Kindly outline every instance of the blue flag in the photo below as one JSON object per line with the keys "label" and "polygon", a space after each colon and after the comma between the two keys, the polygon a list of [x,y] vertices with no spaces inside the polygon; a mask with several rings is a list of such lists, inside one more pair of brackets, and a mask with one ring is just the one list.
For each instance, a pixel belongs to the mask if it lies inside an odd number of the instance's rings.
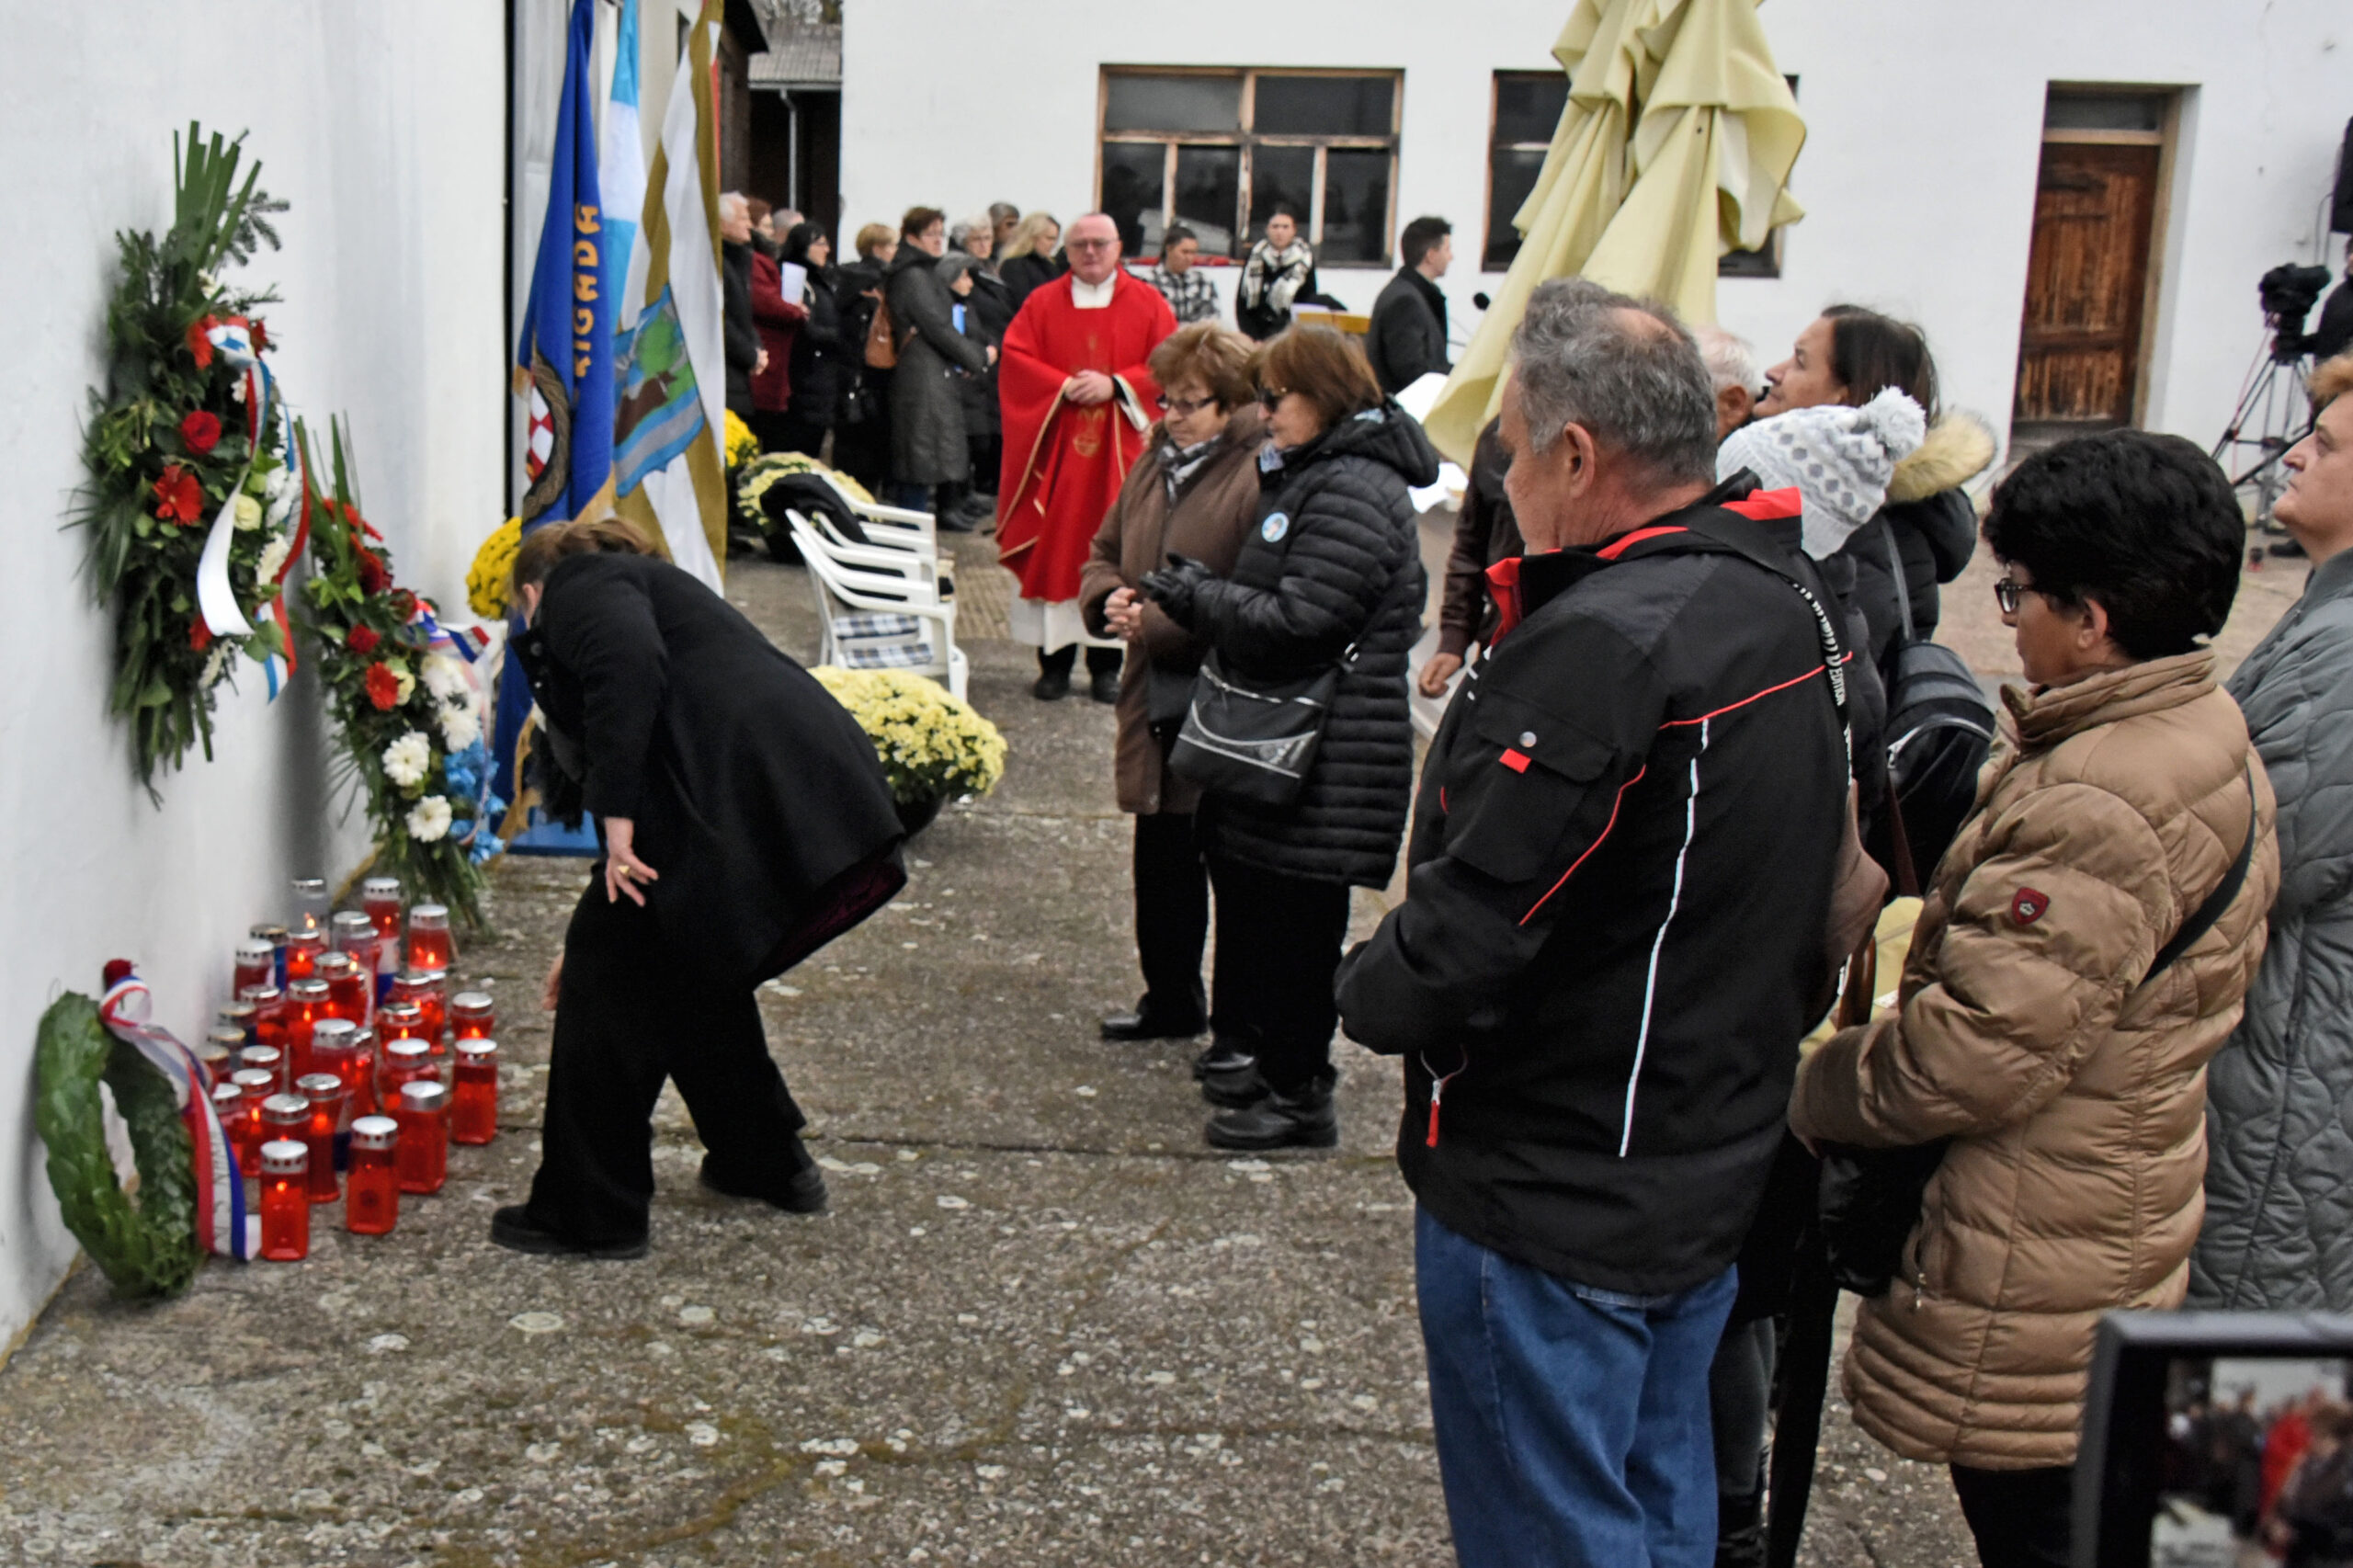
{"label": "blue flag", "polygon": [[[608,233],[598,172],[592,54],[597,0],[574,0],[568,30],[567,59],[554,142],[550,190],[515,367],[515,390],[529,400],[530,421],[526,463],[529,484],[519,513],[525,533],[546,522],[602,516],[611,511],[614,400],[611,297],[622,279],[608,271]],[[533,700],[518,660],[505,661],[493,733],[494,790],[511,800],[520,799],[515,753]],[[518,619],[510,622],[510,640],[524,631]]]}

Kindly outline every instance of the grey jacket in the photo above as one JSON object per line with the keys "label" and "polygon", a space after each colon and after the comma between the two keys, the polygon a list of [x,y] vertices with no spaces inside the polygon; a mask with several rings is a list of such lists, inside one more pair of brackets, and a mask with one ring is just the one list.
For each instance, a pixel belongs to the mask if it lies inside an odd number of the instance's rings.
{"label": "grey jacket", "polygon": [[903,244],[885,276],[886,295],[898,339],[898,363],[892,379],[892,481],[903,483],[930,485],[968,480],[971,469],[961,381],[953,371],[979,377],[988,369],[983,344],[956,331],[953,321],[954,297],[937,270],[938,260],[912,244]]}
{"label": "grey jacket", "polygon": [[2214,1309],[2353,1310],[2353,551],[2323,563],[2300,601],[2257,646],[2229,681],[2277,793],[2280,883],[2270,918],[2270,939],[2234,1037],[2209,1066],[2207,1210],[2195,1252],[2188,1306]]}

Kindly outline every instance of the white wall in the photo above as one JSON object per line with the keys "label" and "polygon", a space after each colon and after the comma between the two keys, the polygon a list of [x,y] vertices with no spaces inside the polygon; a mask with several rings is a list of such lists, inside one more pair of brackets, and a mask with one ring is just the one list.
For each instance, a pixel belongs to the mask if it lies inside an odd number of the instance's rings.
{"label": "white wall", "polygon": [[11,607],[0,631],[0,1345],[29,1320],[71,1258],[31,1123],[33,1033],[41,1009],[65,988],[95,994],[107,958],[134,957],[155,990],[160,1021],[188,1037],[224,996],[229,952],[253,921],[283,917],[290,876],[346,874],[367,850],[361,821],[333,822],[322,766],[328,736],[306,681],[269,707],[257,665],[241,665],[240,690],[222,693],[212,764],[197,755],[154,809],[131,779],[123,731],[102,712],[110,668],[111,629],[82,587],[82,536],[60,528],[76,483],[87,389],[103,380],[102,325],[119,227],[165,228],[172,213],[172,134],[195,118],[230,133],[244,128],[267,190],[292,202],[278,222],[285,250],[263,254],[241,277],[275,285],[284,301],[267,309],[276,368],[295,407],[319,429],[332,412],[350,417],[365,510],[386,534],[404,580],[456,607],[473,545],[498,518],[503,376],[500,278],[505,40],[500,8],[466,0],[407,0],[396,6],[314,6],[300,0],[118,0],[108,6],[15,6],[0,11],[0,47],[10,90],[0,94],[0,204],[16,216],[12,244],[0,248],[0,295],[13,301],[10,374],[0,380],[0,534],[8,541]]}
{"label": "white wall", "polygon": [[[2007,423],[2031,230],[2044,88],[2051,80],[2188,86],[2159,316],[2152,325],[2151,425],[2211,442],[2226,420],[2260,334],[2255,280],[2279,261],[2316,259],[2315,216],[2353,101],[2353,7],[2335,0],[1935,0],[1859,6],[1849,0],[1769,0],[1761,14],[1781,70],[1797,74],[1811,136],[1792,182],[1810,216],[1790,233],[1781,279],[1724,279],[1719,314],[1773,363],[1821,305],[1843,299],[1881,305],[1923,323],[1938,353],[1949,400]],[[1498,280],[1472,270],[1482,239],[1491,73],[1547,67],[1568,0],[1493,0],[1452,9],[1408,0],[1272,7],[1252,0],[1198,0],[1182,13],[1078,0],[858,0],[844,27],[844,235],[919,201],[961,214],[1001,198],[1068,216],[1093,204],[1098,67],[1104,63],[1399,67],[1405,72],[1397,210],[1401,221],[1429,211],[1454,221],[1461,260],[1445,284],[1459,334],[1475,315],[1470,296]],[[1381,270],[1324,270],[1325,290],[1363,309],[1384,280]]]}

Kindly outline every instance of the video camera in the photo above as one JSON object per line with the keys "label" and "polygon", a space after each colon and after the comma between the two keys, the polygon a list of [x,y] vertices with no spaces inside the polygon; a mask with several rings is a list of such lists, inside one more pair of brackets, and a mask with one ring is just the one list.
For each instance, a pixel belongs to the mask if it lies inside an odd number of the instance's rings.
{"label": "video camera", "polygon": [[2305,323],[2317,301],[2331,283],[2334,275],[2325,267],[2288,263],[2271,268],[2259,278],[2258,294],[2266,320],[2274,335],[2273,358],[2285,363],[2306,351]]}

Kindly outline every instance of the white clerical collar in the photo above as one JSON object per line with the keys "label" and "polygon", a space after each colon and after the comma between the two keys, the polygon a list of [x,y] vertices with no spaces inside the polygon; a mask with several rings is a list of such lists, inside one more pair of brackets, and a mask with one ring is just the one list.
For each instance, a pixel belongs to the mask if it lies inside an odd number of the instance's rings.
{"label": "white clerical collar", "polygon": [[1107,309],[1111,304],[1116,286],[1117,271],[1106,277],[1100,284],[1088,284],[1074,275],[1070,278],[1074,307],[1082,310]]}

